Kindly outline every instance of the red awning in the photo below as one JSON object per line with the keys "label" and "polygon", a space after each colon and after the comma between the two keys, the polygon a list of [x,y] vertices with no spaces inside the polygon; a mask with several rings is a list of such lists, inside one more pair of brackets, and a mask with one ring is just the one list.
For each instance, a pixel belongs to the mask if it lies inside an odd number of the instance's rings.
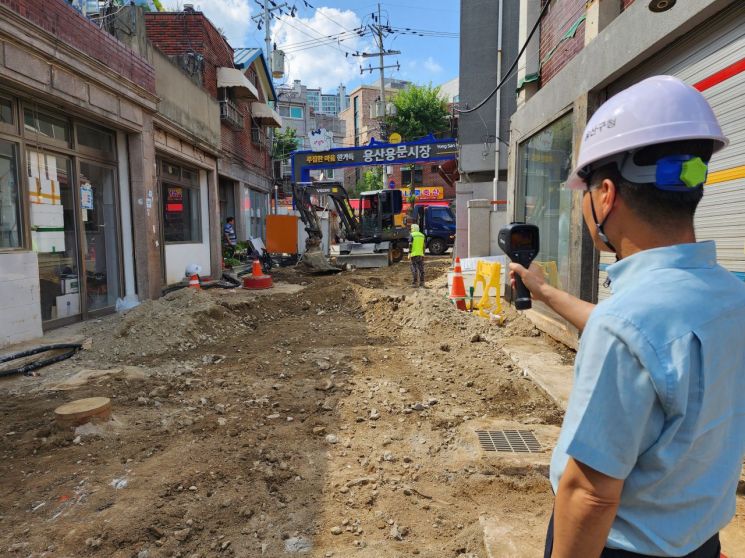
{"label": "red awning", "polygon": [[449,186],[453,187],[456,181],[460,178],[458,170],[458,161],[455,159],[445,161],[438,166],[438,173],[449,185]]}

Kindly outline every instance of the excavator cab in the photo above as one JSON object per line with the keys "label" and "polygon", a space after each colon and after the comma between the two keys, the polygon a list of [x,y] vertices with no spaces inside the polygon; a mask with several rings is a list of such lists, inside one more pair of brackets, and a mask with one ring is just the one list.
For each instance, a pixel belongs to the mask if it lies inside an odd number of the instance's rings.
{"label": "excavator cab", "polygon": [[391,235],[386,235],[386,231],[391,232],[395,227],[395,216],[401,213],[403,209],[403,198],[400,190],[377,190],[360,193],[360,219],[363,237],[372,238],[383,238]]}

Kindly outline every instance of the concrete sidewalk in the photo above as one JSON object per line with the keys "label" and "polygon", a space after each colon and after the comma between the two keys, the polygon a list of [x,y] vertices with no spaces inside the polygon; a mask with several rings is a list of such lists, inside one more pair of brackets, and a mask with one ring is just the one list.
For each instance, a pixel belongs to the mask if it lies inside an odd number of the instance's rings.
{"label": "concrete sidewalk", "polygon": [[550,398],[554,400],[561,409],[566,410],[573,383],[573,365],[562,364],[562,358],[546,341],[539,337],[528,337],[520,338],[516,337],[508,340],[502,349],[522,370],[524,375],[530,378],[547,393]]}

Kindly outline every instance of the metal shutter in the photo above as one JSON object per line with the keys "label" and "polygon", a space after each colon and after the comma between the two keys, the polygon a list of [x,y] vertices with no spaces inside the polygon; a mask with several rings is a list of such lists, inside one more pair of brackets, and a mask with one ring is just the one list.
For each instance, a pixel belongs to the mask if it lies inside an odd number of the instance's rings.
{"label": "metal shutter", "polygon": [[[716,240],[719,263],[745,280],[745,175],[745,76],[745,72],[740,72],[702,91],[714,110],[731,144],[715,155],[710,164],[710,178],[705,189],[705,195],[698,209],[695,223],[698,240]],[[650,60],[608,87],[608,97],[649,76],[663,74],[673,75],[693,85],[745,59],[745,2],[737,2],[659,53]],[[602,300],[610,295],[609,289],[603,287],[606,277],[605,268],[616,260],[613,254],[602,253],[598,278],[598,298]]]}

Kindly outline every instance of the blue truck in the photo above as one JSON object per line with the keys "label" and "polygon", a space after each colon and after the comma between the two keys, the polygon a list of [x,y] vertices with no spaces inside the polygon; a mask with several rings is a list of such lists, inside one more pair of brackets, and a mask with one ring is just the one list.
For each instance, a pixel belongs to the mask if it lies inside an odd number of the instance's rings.
{"label": "blue truck", "polygon": [[416,203],[412,209],[410,216],[407,220],[408,224],[417,223],[426,239],[426,245],[431,255],[441,255],[445,253],[449,247],[453,246],[455,241],[456,225],[455,216],[451,208],[446,205],[438,205],[422,203]]}

